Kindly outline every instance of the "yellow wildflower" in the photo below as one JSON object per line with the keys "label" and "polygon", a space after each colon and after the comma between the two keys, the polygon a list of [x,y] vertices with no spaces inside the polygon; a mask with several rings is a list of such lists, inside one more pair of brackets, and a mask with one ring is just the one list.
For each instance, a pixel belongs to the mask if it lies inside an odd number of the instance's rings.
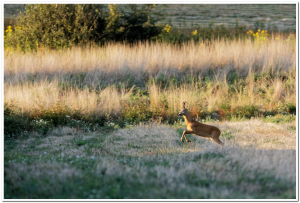
{"label": "yellow wildflower", "polygon": [[164,28],[164,29],[166,32],[170,32],[171,28],[172,27],[167,24]]}
{"label": "yellow wildflower", "polygon": [[193,35],[197,35],[197,30],[196,30],[192,32]]}

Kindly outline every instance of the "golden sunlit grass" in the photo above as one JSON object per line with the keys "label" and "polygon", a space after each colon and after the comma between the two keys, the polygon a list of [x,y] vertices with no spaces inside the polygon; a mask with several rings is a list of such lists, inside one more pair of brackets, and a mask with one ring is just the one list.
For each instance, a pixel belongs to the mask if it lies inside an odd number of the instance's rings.
{"label": "golden sunlit grass", "polygon": [[108,44],[103,47],[71,48],[70,50],[60,51],[39,51],[36,53],[30,53],[24,54],[16,52],[5,52],[4,70],[5,80],[6,83],[12,83],[27,82],[28,78],[37,81],[42,81],[48,78],[63,80],[67,82],[73,75],[82,72],[87,74],[82,82],[93,87],[98,86],[100,81],[104,84],[110,84],[119,81],[129,74],[138,81],[142,81],[147,77],[152,76],[156,77],[160,73],[166,77],[181,74],[195,74],[206,71],[218,69],[216,77],[222,77],[227,74],[231,69],[245,75],[249,73],[260,73],[262,72],[275,74],[279,71],[289,71],[294,69],[296,65],[296,47],[294,43],[283,40],[276,40],[271,38],[268,43],[260,45],[252,42],[249,38],[243,41],[214,41],[210,44],[201,46],[201,44],[192,42],[187,45],[175,46],[170,44],[146,43],[138,44],[134,46],[114,43]]}
{"label": "golden sunlit grass", "polygon": [[[182,101],[188,101],[191,108],[201,106],[205,108],[209,111],[215,111],[223,104],[228,104],[233,108],[245,105],[260,105],[263,110],[271,110],[280,106],[281,102],[295,104],[296,98],[296,85],[295,76],[290,76],[288,81],[284,84],[280,79],[254,81],[253,77],[249,76],[243,88],[235,89],[233,94],[229,89],[226,79],[204,84],[200,81],[193,84],[183,84],[179,86],[171,86],[166,89],[161,87],[154,83],[148,86],[150,105],[149,109],[159,109],[166,101],[168,104],[168,113],[176,113],[180,111]],[[133,88],[127,88],[123,87],[119,90],[113,86],[109,86],[104,89],[90,91],[88,87],[79,89],[75,87],[65,90],[61,90],[57,81],[47,82],[49,81],[42,81],[44,82],[31,84],[29,83],[13,85],[5,82],[4,87],[4,102],[12,102],[21,109],[22,113],[28,113],[43,106],[46,110],[60,100],[72,110],[79,110],[85,114],[91,113],[99,115],[112,114],[120,114],[122,109],[121,102],[127,100],[134,95]],[[199,113],[199,109],[195,110]]]}
{"label": "golden sunlit grass", "polygon": [[[162,89],[154,84],[149,87],[150,97],[150,101],[153,106],[158,106],[159,101],[162,100],[167,101],[169,105],[169,110],[172,112],[179,112],[181,109],[181,105],[182,101],[188,101],[191,107],[202,106],[207,107],[208,111],[216,110],[223,104],[229,104],[233,108],[237,106],[252,105],[263,105],[262,109],[270,110],[272,106],[277,107],[279,101],[286,103],[295,103],[296,97],[296,81],[290,77],[293,80],[288,83],[284,83],[280,80],[276,79],[267,81],[265,78],[260,81],[254,81],[253,77],[249,76],[246,81],[246,84],[241,84],[239,89],[236,88],[233,93],[229,91],[229,87],[226,81],[226,78],[215,81],[217,82],[212,82],[205,85],[201,81],[191,85],[184,84],[178,87],[174,86],[167,89]],[[265,92],[263,94],[261,90]]]}
{"label": "golden sunlit grass", "polygon": [[21,85],[11,85],[5,84],[5,102],[12,102],[17,104],[15,105],[21,109],[22,113],[26,113],[31,112],[36,109],[40,109],[41,106],[46,109],[50,109],[55,104],[61,101],[68,106],[71,110],[80,110],[82,113],[87,114],[91,112],[94,114],[106,115],[104,114],[108,113],[110,114],[115,112],[118,113],[121,111],[121,106],[120,101],[128,99],[131,93],[131,89],[125,90],[124,88],[119,92],[116,88],[112,87],[108,87],[100,91],[100,93],[96,93],[95,91],[91,91],[87,88],[81,90],[76,88],[65,91],[61,91],[55,81],[51,83],[45,81],[39,84],[35,83],[34,85],[27,84]]}
{"label": "golden sunlit grass", "polygon": [[[4,102],[17,102],[16,107],[20,107],[23,113],[32,111],[42,105],[47,108],[60,98],[72,109],[80,110],[84,113],[91,112],[95,114],[120,113],[121,109],[120,102],[129,98],[132,92],[133,84],[146,88],[150,94],[150,108],[160,108],[160,104],[166,100],[169,104],[168,111],[176,112],[180,109],[180,105],[183,100],[187,100],[192,106],[203,106],[209,111],[215,111],[223,103],[227,103],[233,108],[240,105],[262,105],[267,111],[278,107],[278,102],[295,104],[296,86],[295,68],[296,64],[295,56],[296,52],[294,43],[283,39],[277,40],[272,37],[266,43],[260,44],[247,39],[243,41],[214,41],[210,44],[191,43],[180,46],[167,44],[149,43],[138,44],[134,46],[122,44],[108,44],[103,47],[72,48],[64,51],[41,51],[24,54],[16,52],[5,52],[4,71],[5,80],[4,97]],[[144,83],[151,78],[163,80],[174,77],[177,83],[165,89],[158,84]],[[245,81],[239,80],[232,86],[228,86],[228,78],[233,73],[248,77]],[[210,74],[211,82],[202,82],[199,76]],[[266,74],[258,80],[253,75]],[[278,75],[288,78],[284,83]],[[185,78],[181,83],[178,78]],[[193,82],[188,82],[190,76]]]}

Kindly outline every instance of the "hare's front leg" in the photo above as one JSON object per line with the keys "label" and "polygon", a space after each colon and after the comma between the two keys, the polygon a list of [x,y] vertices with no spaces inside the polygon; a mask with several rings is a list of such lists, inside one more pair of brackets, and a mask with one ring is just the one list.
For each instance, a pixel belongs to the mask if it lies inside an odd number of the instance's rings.
{"label": "hare's front leg", "polygon": [[185,130],[182,135],[181,140],[181,142],[185,142],[183,141],[183,137],[185,137],[186,142],[192,142],[186,138],[186,134],[193,134],[193,131],[191,131]]}

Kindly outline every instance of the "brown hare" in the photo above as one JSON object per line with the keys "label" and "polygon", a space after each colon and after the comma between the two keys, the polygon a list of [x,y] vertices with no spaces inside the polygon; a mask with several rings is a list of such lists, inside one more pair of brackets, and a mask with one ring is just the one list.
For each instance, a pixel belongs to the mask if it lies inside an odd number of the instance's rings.
{"label": "brown hare", "polygon": [[183,142],[183,137],[185,137],[186,142],[192,142],[186,138],[186,134],[192,134],[209,139],[210,139],[220,145],[220,147],[221,149],[223,144],[224,146],[224,143],[220,141],[219,136],[220,138],[221,131],[216,127],[204,124],[197,121],[193,119],[191,115],[190,115],[186,106],[186,102],[183,102],[183,109],[179,114],[179,116],[183,116],[185,120],[187,126],[187,130],[184,131],[181,138],[181,142]]}

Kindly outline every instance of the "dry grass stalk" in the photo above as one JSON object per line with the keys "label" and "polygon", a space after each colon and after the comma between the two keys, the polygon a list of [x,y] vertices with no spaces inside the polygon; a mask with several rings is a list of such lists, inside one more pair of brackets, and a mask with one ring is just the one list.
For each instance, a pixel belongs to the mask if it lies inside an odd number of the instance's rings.
{"label": "dry grass stalk", "polygon": [[170,44],[146,43],[131,46],[123,44],[108,44],[103,47],[92,47],[83,48],[75,47],[65,51],[48,51],[23,54],[15,52],[11,53],[5,52],[4,70],[5,82],[10,82],[15,83],[27,81],[29,76],[37,81],[41,81],[50,77],[54,79],[65,80],[81,72],[86,73],[86,76],[82,82],[93,87],[97,86],[100,80],[105,84],[110,84],[130,75],[137,81],[142,81],[150,75],[155,77],[161,73],[166,77],[174,75],[179,75],[188,70],[194,74],[203,73],[209,70],[218,70],[216,77],[227,75],[230,70],[235,70],[242,74],[247,75],[250,69],[252,73],[270,72],[274,74],[278,71],[288,71],[295,68],[296,64],[296,47],[289,45],[292,43],[282,40],[270,39],[269,43],[257,45],[249,40],[241,41],[213,41],[211,45],[204,45],[191,43],[179,47]]}

